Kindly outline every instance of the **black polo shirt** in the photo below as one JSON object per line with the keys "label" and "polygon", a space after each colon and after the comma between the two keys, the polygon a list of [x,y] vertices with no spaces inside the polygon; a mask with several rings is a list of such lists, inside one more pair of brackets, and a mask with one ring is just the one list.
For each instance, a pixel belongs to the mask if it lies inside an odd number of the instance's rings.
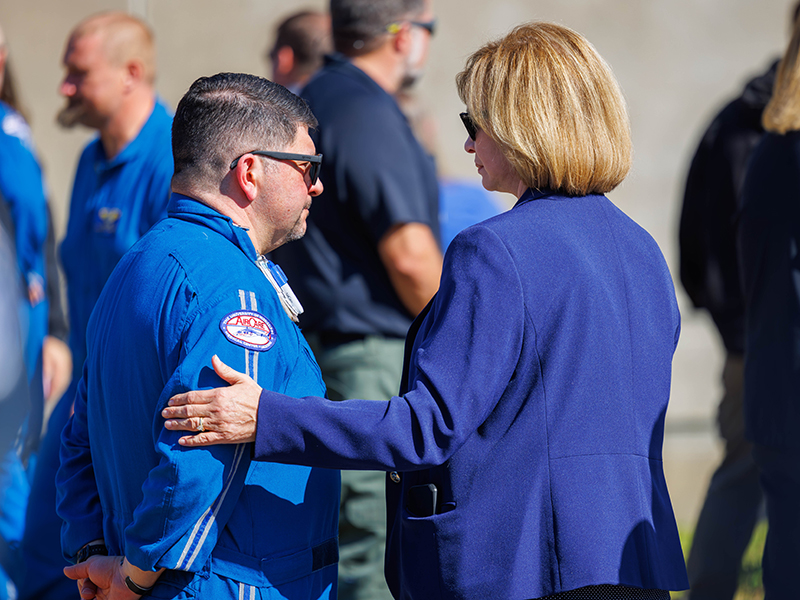
{"label": "black polo shirt", "polygon": [[289,282],[305,309],[299,323],[305,332],[404,337],[412,319],[395,292],[378,253],[378,242],[394,225],[415,222],[428,225],[438,240],[438,189],[433,159],[420,146],[394,99],[367,75],[340,55],[327,57],[325,66],[304,89],[302,94],[319,121],[319,129],[312,134],[317,150],[324,155],[320,176],[325,191],[312,202],[305,238],[278,248],[271,256],[287,274]]}

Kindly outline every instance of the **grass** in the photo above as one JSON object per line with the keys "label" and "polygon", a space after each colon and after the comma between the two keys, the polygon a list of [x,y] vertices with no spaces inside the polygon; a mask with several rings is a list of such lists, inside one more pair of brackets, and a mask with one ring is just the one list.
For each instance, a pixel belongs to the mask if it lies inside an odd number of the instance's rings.
{"label": "grass", "polygon": [[[763,600],[764,595],[762,586],[761,561],[767,529],[766,521],[761,521],[757,526],[743,557],[738,589],[734,600]],[[692,542],[693,530],[679,528],[682,547],[687,557]],[[672,600],[684,600],[688,595],[683,592],[672,592]]]}

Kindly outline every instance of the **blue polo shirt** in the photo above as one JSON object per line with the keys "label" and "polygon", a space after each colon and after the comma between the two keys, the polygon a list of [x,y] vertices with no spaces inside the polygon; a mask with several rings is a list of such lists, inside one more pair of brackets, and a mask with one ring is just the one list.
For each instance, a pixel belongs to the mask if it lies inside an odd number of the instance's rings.
{"label": "blue polo shirt", "polygon": [[312,135],[318,151],[324,155],[320,176],[325,188],[311,208],[306,236],[273,252],[275,259],[285,271],[305,309],[300,321],[304,331],[404,337],[412,319],[395,292],[378,252],[378,242],[395,225],[415,222],[427,225],[438,239],[438,189],[433,159],[421,147],[394,99],[367,75],[340,55],[326,57],[326,65],[302,92],[319,122],[319,127]]}
{"label": "blue polo shirt", "polygon": [[66,235],[61,246],[61,257],[67,284],[67,294],[71,327],[69,343],[73,356],[73,378],[79,378],[86,355],[86,327],[93,308],[110,274],[124,253],[154,224],[166,215],[173,165],[171,149],[171,117],[163,103],[157,101],[152,113],[139,133],[116,157],[108,159],[98,137],[84,149],[78,165],[73,188]]}

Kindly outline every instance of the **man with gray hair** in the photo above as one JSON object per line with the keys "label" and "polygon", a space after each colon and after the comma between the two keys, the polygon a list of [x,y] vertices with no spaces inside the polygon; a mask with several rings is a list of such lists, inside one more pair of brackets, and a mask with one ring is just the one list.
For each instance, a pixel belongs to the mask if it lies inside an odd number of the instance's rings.
{"label": "man with gray hair", "polygon": [[[326,159],[321,172],[327,187],[308,219],[308,234],[302,241],[282,248],[273,255],[287,273],[306,311],[300,322],[320,364],[330,398],[336,401],[354,397],[388,399],[398,392],[402,372],[404,339],[412,320],[437,291],[443,259],[439,248],[438,189],[433,159],[421,148],[393,96],[420,77],[435,24],[430,0],[331,0],[330,7],[335,54],[327,58],[324,66],[301,92],[320,122],[313,138]],[[344,471],[339,529],[341,550],[339,597],[344,599],[377,600],[390,597],[382,569],[386,530],[385,473]]]}
{"label": "man with gray hair", "polygon": [[281,271],[263,255],[304,234],[310,201],[323,190],[317,174],[321,161],[307,130],[317,124],[306,103],[282,87],[254,75],[224,73],[197,80],[179,103],[173,125],[174,176],[168,218],[156,225],[119,262],[97,304],[87,331],[88,356],[75,400],[75,410],[62,435],[61,465],[57,477],[64,555],[77,563],[64,572],[78,581],[83,597],[128,597],[130,593],[170,599],[182,590],[199,598],[281,598],[310,600],[335,597],[339,471],[250,461],[253,450],[248,443],[195,451],[179,446],[177,433],[165,430],[160,413],[174,392],[222,384],[211,368],[212,354],[233,362],[268,388],[301,395],[325,392],[319,369],[295,322],[300,309]]}

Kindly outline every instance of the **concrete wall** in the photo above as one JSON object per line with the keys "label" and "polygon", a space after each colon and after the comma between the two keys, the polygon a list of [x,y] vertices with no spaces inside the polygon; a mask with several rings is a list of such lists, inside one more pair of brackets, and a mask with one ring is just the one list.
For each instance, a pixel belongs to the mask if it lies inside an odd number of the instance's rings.
{"label": "concrete wall", "polygon": [[[465,58],[484,41],[499,36],[519,22],[537,19],[551,20],[573,27],[587,36],[614,68],[630,105],[635,153],[634,172],[610,198],[655,236],[677,277],[677,219],[688,160],[709,117],[754,74],[762,71],[787,43],[789,0],[495,0],[434,0],[441,27],[432,44],[428,71],[418,91],[440,123],[439,161],[444,173],[477,178],[472,161],[462,150],[464,132],[456,113],[463,110],[452,83]],[[80,19],[98,10],[121,9],[140,15],[153,26],[158,41],[159,91],[172,107],[196,77],[226,70],[269,75],[263,56],[277,20],[302,7],[325,7],[324,1],[288,2],[281,0],[42,0],[32,3],[17,0],[1,0],[0,20],[7,36],[23,101],[31,115],[34,134],[46,171],[54,207],[57,231],[63,233],[69,191],[79,151],[91,134],[87,130],[62,131],[54,124],[54,115],[62,103],[56,91],[62,75],[60,60],[67,34]],[[721,356],[716,335],[705,315],[693,312],[677,282],[684,321],[683,334],[675,360],[673,396],[667,450],[676,456],[667,469],[671,487],[682,491],[676,503],[681,521],[692,521],[717,448],[710,423],[716,403]]]}

